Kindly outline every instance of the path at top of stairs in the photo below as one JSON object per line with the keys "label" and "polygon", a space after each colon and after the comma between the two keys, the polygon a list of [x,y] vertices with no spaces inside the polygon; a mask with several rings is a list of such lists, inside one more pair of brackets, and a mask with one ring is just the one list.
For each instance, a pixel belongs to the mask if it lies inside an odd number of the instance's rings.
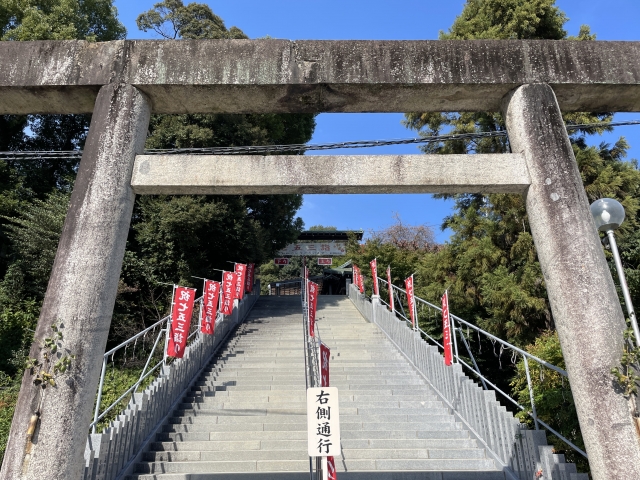
{"label": "path at top of stairs", "polygon": [[[285,297],[261,297],[249,316],[197,381],[144,456],[130,480],[247,480],[264,479],[309,480],[309,459],[307,455],[306,408],[302,319],[300,297]],[[330,381],[340,392],[340,419],[343,455],[335,459],[339,480],[504,480],[504,475],[443,405],[431,389],[377,327],[363,319],[346,296],[320,296],[318,304],[318,327],[322,341],[331,348]]]}

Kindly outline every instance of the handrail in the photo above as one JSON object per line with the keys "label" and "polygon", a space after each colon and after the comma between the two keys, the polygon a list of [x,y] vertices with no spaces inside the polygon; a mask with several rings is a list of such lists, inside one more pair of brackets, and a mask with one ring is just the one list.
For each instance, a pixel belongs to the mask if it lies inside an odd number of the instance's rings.
{"label": "handrail", "polygon": [[[154,366],[151,370],[147,371],[162,335],[166,335],[170,328],[171,318],[171,314],[163,317],[150,326],[144,329],[103,354],[103,360],[98,389],[93,421],[89,426],[93,434],[96,430],[97,425],[102,418],[125,398],[132,393],[135,393],[140,385],[154,372],[164,363],[165,359]],[[166,323],[166,327],[162,326],[150,351],[144,367],[137,381],[131,386],[116,400],[108,406],[100,413],[100,410],[104,387],[105,378],[109,356],[114,361],[115,353],[123,348],[127,348],[132,343],[137,342],[138,339],[145,336],[148,332],[153,331],[159,326]],[[187,336],[187,342],[200,331],[198,327]],[[203,295],[194,300],[194,305],[202,303]]]}
{"label": "handrail", "polygon": [[[516,346],[509,343],[455,315],[450,313],[452,321],[452,336],[454,340],[459,333],[472,361],[473,366],[469,365],[458,353],[457,348],[453,355],[455,361],[478,378],[486,390],[488,385],[499,394],[533,419],[536,431],[541,426],[548,430],[585,458],[588,458],[586,453],[565,437],[538,418],[535,403],[528,360],[532,360],[540,365],[555,371],[564,377],[568,379],[568,375],[566,371]],[[502,349],[508,349],[522,356],[527,378],[527,384],[531,405],[531,411],[527,411],[526,408],[497,386],[481,373],[469,346],[461,326],[463,326],[487,337],[491,340],[500,344]],[[417,324],[416,328],[418,332],[442,349],[444,349],[443,345],[432,337]],[[415,301],[423,304],[437,312],[442,312],[442,308],[432,304],[414,294]],[[412,322],[394,308],[393,313],[408,325]],[[406,296],[406,290],[391,283],[394,293],[399,292]],[[378,281],[386,286],[387,292],[389,287],[388,282],[384,278],[378,277]],[[389,307],[389,304],[380,298],[380,302]]]}
{"label": "handrail", "polygon": [[[566,377],[568,376],[567,372],[563,369],[552,364],[523,350],[518,347],[507,342],[453,314],[450,313],[450,316],[462,324],[477,331],[505,346],[506,347],[532,359],[548,368],[556,371]],[[441,312],[442,308],[432,304],[414,294],[416,301],[424,304]],[[397,285],[392,285],[394,289],[406,294],[406,290],[396,286]],[[379,277],[377,277],[386,284],[389,282]]]}

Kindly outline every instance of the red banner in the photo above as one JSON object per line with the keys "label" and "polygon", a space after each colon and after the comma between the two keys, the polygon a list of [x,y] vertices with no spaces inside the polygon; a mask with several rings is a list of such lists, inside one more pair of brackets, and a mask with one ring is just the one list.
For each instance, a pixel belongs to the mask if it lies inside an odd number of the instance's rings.
{"label": "red banner", "polygon": [[358,284],[360,292],[360,293],[364,293],[364,279],[361,271],[358,267]]}
{"label": "red banner", "polygon": [[246,273],[247,269],[247,265],[245,264],[235,263],[235,272],[236,276],[235,285],[235,298],[242,300],[244,296],[245,290]]}
{"label": "red banner", "polygon": [[336,471],[334,457],[332,456],[327,456],[327,480],[337,480],[337,473]]}
{"label": "red banner", "polygon": [[378,283],[377,264],[377,259],[373,258],[375,259],[370,262],[371,272],[372,270],[373,287],[373,291],[374,295],[379,295]]}
{"label": "red banner", "polygon": [[330,352],[330,348],[323,343],[320,343],[320,367],[321,383],[321,387],[329,387],[329,372]]}
{"label": "red banner", "polygon": [[254,281],[255,264],[253,263],[247,265],[247,272],[245,284],[245,290],[250,293],[252,292]]}
{"label": "red banner", "polygon": [[237,276],[234,272],[227,272],[223,272],[222,293],[222,298],[221,313],[228,316],[232,314],[234,301],[235,297],[235,283]]}
{"label": "red banner", "polygon": [[452,343],[450,325],[450,318],[448,298],[448,293],[446,290],[442,298],[442,306],[443,328],[443,339],[444,353],[445,365],[449,366],[452,365],[453,354],[452,353]]}
{"label": "red banner", "polygon": [[201,313],[201,332],[207,334],[213,334],[214,330],[220,291],[220,282],[205,280],[204,284],[203,299],[203,303]]}
{"label": "red banner", "polygon": [[391,271],[390,266],[388,266],[387,271],[387,278],[389,294],[389,305],[391,309],[392,313],[393,312],[395,311],[394,306],[394,299],[392,282],[391,277]]}
{"label": "red banner", "polygon": [[405,284],[407,297],[408,305],[410,312],[410,318],[413,326],[415,329],[415,307],[414,286],[414,282],[413,275],[405,279]]}
{"label": "red banner", "polygon": [[308,287],[309,301],[308,305],[309,319],[309,335],[313,338],[315,335],[315,323],[317,304],[317,297],[319,293],[319,285],[313,282],[308,281]]}
{"label": "red banner", "polygon": [[290,261],[289,258],[274,258],[274,264],[277,265],[288,265]]}
{"label": "red banner", "polygon": [[352,280],[354,285],[358,288],[359,288],[358,275],[358,269],[356,265],[352,265]]}
{"label": "red banner", "polygon": [[177,286],[174,292],[174,301],[172,311],[170,334],[167,349],[167,355],[177,358],[182,358],[184,353],[189,332],[195,297],[196,290],[191,288]]}

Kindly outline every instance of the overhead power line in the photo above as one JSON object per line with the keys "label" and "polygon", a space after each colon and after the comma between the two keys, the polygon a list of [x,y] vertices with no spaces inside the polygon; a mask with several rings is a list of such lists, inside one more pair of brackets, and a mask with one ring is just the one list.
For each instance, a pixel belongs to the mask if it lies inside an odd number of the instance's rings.
{"label": "overhead power line", "polygon": [[[301,154],[308,151],[321,151],[347,148],[351,149],[360,148],[367,148],[392,145],[415,144],[424,144],[458,140],[472,140],[484,138],[502,138],[507,137],[507,133],[504,129],[499,131],[450,134],[403,139],[353,141],[318,144],[303,144],[247,146],[159,149],[149,149],[144,151],[144,155],[173,155],[178,154],[201,155],[284,154]],[[6,151],[0,152],[0,159],[11,160],[31,160],[80,159],[83,150],[73,150],[71,151]],[[567,131],[608,127],[640,125],[640,120],[618,122],[577,124],[566,125]]]}

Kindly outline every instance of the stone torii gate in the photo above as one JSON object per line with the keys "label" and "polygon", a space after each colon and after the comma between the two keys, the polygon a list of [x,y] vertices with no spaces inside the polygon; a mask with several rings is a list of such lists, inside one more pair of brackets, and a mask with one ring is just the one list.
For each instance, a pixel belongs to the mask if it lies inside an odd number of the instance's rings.
{"label": "stone torii gate", "polygon": [[[591,215],[560,111],[640,111],[640,42],[506,41],[378,41],[184,40],[180,41],[50,42],[0,42],[0,114],[57,113],[94,113],[31,352],[36,358],[53,322],[64,324],[64,347],[77,355],[70,372],[56,388],[48,388],[42,398],[29,373],[25,374],[0,477],[4,479],[80,478],[87,432],[112,313],[135,194],[168,193],[277,193],[506,192],[523,194],[565,359],[593,475],[597,479],[640,479],[640,447],[637,420],[609,372],[621,359],[624,318]],[[513,154],[462,156],[432,156],[428,155],[323,157],[299,156],[235,157],[142,156],[150,113],[399,112],[409,111],[501,111],[505,117]],[[40,415],[33,437],[26,437],[31,418],[39,409]]]}

